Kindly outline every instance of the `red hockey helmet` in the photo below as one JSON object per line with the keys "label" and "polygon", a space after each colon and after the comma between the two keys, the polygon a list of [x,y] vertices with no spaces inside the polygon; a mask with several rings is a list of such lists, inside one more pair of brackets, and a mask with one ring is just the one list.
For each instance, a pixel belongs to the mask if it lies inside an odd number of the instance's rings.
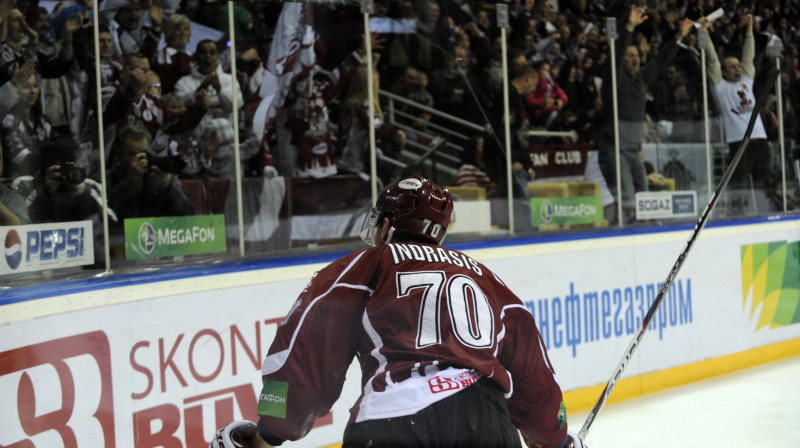
{"label": "red hockey helmet", "polygon": [[389,219],[389,235],[386,242],[390,242],[394,235],[403,235],[422,242],[437,244],[442,242],[449,227],[454,222],[453,209],[453,200],[448,190],[418,175],[414,175],[403,179],[380,194],[375,205],[367,216],[362,226],[361,236],[364,241],[371,245],[375,245],[375,234],[379,225],[385,217]]}

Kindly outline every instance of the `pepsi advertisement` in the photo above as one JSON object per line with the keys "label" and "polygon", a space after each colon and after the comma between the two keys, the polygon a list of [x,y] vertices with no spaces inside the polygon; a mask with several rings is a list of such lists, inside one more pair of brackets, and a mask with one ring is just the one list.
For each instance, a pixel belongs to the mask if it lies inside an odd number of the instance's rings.
{"label": "pepsi advertisement", "polygon": [[91,221],[70,222],[0,227],[0,235],[4,242],[4,256],[0,263],[0,276],[17,273],[86,265],[94,264],[94,253],[92,247],[92,225]]}

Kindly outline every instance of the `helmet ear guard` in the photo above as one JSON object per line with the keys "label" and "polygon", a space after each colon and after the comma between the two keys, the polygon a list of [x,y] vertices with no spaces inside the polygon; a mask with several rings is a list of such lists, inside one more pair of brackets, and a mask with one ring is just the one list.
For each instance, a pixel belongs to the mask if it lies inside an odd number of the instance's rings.
{"label": "helmet ear guard", "polygon": [[[366,216],[361,231],[361,237],[368,244],[373,245],[391,242],[395,237],[433,244],[441,244],[454,219],[452,198],[448,190],[418,175],[413,175],[401,180],[381,193],[375,205]],[[375,241],[376,236],[384,218],[388,218],[390,226],[386,241]]]}

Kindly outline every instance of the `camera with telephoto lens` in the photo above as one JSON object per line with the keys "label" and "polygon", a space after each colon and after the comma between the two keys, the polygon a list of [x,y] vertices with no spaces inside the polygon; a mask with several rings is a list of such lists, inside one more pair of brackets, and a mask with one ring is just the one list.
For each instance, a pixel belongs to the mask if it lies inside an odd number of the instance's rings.
{"label": "camera with telephoto lens", "polygon": [[60,164],[58,171],[61,175],[61,178],[66,180],[71,183],[75,184],[79,184],[85,181],[86,177],[86,169],[83,167],[75,165],[75,162],[64,162]]}
{"label": "camera with telephoto lens", "polygon": [[173,174],[178,174],[186,167],[186,163],[180,155],[164,156],[157,156],[150,153],[146,153],[146,157],[148,162],[148,166],[156,166],[160,171]]}

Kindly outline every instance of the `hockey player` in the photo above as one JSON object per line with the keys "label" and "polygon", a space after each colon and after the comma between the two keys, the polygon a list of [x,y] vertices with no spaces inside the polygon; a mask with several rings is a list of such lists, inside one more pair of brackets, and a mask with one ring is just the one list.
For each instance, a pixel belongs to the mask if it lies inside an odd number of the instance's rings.
{"label": "hockey player", "polygon": [[343,438],[343,447],[522,447],[518,429],[529,447],[585,447],[576,434],[568,432],[562,394],[535,321],[518,297],[484,265],[461,252],[440,246],[454,218],[450,191],[420,176],[409,176],[384,191],[364,221],[360,237],[374,248],[357,251],[330,264],[314,275],[280,326],[262,368],[263,388],[258,405],[259,422],[236,421],[216,432],[210,447],[269,447],[305,437],[318,417],[326,415],[341,393],[347,368],[355,356],[362,370],[362,393],[354,405]]}

